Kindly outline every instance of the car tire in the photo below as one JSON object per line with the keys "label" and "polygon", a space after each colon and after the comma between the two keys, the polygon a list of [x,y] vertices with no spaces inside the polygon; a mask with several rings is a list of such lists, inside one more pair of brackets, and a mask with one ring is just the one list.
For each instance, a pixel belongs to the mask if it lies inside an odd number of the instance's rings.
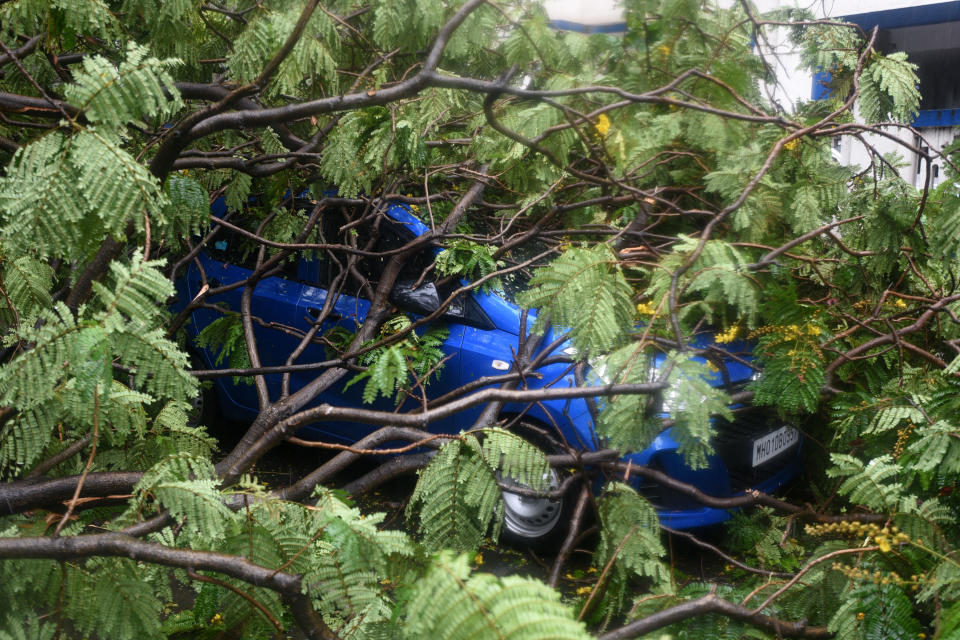
{"label": "car tire", "polygon": [[[580,482],[573,482],[559,499],[529,497],[503,490],[503,519],[501,529],[501,540],[514,545],[546,552],[556,551],[562,543],[568,532],[580,487]],[[516,433],[548,455],[565,452],[564,447],[558,442],[540,425],[522,420],[510,427],[510,431]],[[550,488],[559,488],[569,474],[557,469],[551,469]]]}

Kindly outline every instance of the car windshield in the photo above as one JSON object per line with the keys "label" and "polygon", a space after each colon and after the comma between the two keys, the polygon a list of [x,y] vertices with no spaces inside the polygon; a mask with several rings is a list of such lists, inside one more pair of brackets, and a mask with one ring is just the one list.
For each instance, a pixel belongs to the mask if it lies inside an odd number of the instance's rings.
{"label": "car windshield", "polygon": [[[546,265],[550,260],[550,256],[542,257],[532,264],[505,274],[499,277],[500,286],[494,288],[496,293],[512,304],[516,304],[516,296],[529,288],[529,283],[536,269]],[[514,248],[502,258],[505,269],[514,266],[543,254],[550,248],[547,244],[539,240],[535,240],[518,247]]]}

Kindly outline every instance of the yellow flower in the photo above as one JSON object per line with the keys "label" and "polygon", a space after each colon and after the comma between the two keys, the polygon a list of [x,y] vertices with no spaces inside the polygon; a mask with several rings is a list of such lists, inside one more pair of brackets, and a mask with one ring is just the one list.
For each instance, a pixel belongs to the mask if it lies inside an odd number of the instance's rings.
{"label": "yellow flower", "polygon": [[655,51],[665,56],[670,54],[671,50],[670,46],[664,45],[660,45],[655,48]]}
{"label": "yellow flower", "polygon": [[223,617],[220,613],[216,613],[212,618],[211,617],[210,624],[215,625],[221,624],[223,621]]}
{"label": "yellow flower", "polygon": [[473,558],[474,564],[478,566],[482,566],[484,562],[484,559],[481,553],[477,553]]}
{"label": "yellow flower", "polygon": [[857,620],[863,620],[865,617],[865,613],[863,612],[858,612],[856,615]]}
{"label": "yellow flower", "polygon": [[655,308],[651,304],[647,303],[639,303],[636,307],[637,311],[642,315],[653,315],[655,312]]}
{"label": "yellow flower", "polygon": [[792,151],[798,147],[799,143],[799,139],[794,139],[784,144],[784,148],[788,150]]}
{"label": "yellow flower", "polygon": [[725,331],[715,336],[714,341],[719,344],[724,344],[729,343],[736,339],[740,329],[739,324],[734,324]]}
{"label": "yellow flower", "polygon": [[597,132],[601,137],[605,137],[610,129],[611,125],[609,118],[604,114],[600,114],[597,118],[596,122],[594,126]]}
{"label": "yellow flower", "polygon": [[902,309],[907,307],[907,305],[902,299],[898,298],[893,302],[893,305],[897,307]]}
{"label": "yellow flower", "polygon": [[886,553],[891,551],[891,546],[889,538],[885,535],[879,535],[874,537],[874,540],[881,552]]}
{"label": "yellow flower", "polygon": [[816,336],[820,335],[821,331],[820,328],[813,325],[807,325],[807,333],[812,336]]}
{"label": "yellow flower", "polygon": [[583,586],[576,589],[576,595],[583,595],[588,594],[592,591],[592,587],[588,586]]}

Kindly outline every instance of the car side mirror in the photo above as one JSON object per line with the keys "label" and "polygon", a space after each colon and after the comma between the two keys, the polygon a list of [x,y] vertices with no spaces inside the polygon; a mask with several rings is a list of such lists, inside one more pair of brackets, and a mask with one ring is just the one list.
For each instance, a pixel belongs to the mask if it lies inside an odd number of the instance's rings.
{"label": "car side mirror", "polygon": [[390,301],[403,310],[422,315],[429,315],[438,309],[440,305],[439,295],[434,282],[422,282],[415,289],[416,280],[405,280],[396,282],[390,294]]}

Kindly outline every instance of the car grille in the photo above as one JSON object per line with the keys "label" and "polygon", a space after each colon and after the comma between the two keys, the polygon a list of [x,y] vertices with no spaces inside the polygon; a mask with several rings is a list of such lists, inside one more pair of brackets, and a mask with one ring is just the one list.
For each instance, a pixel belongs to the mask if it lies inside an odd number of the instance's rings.
{"label": "car grille", "polygon": [[714,441],[714,448],[725,464],[729,472],[732,490],[738,492],[751,488],[783,470],[793,462],[797,444],[771,459],[755,467],[752,466],[752,444],[755,439],[778,429],[787,424],[773,412],[760,408],[751,408],[736,411],[732,423],[721,419],[715,425],[717,432]]}
{"label": "car grille", "polygon": [[[702,508],[702,504],[686,494],[664,486],[652,480],[642,479],[638,490],[657,510],[689,510]],[[662,472],[666,472],[660,461],[654,458],[648,467]]]}
{"label": "car grille", "polygon": [[[744,408],[735,410],[733,422],[719,419],[714,424],[716,431],[713,443],[716,454],[722,459],[728,471],[732,493],[738,493],[751,488],[782,471],[795,461],[796,445],[756,467],[752,467],[752,444],[755,439],[783,427],[786,423],[773,412],[762,408]],[[686,495],[662,486],[653,481],[643,480],[638,489],[655,507],[665,510],[683,510],[702,508],[701,504]],[[655,457],[649,466],[660,471],[665,471],[662,465]],[[708,487],[701,487],[705,492],[716,495],[716,491]]]}

